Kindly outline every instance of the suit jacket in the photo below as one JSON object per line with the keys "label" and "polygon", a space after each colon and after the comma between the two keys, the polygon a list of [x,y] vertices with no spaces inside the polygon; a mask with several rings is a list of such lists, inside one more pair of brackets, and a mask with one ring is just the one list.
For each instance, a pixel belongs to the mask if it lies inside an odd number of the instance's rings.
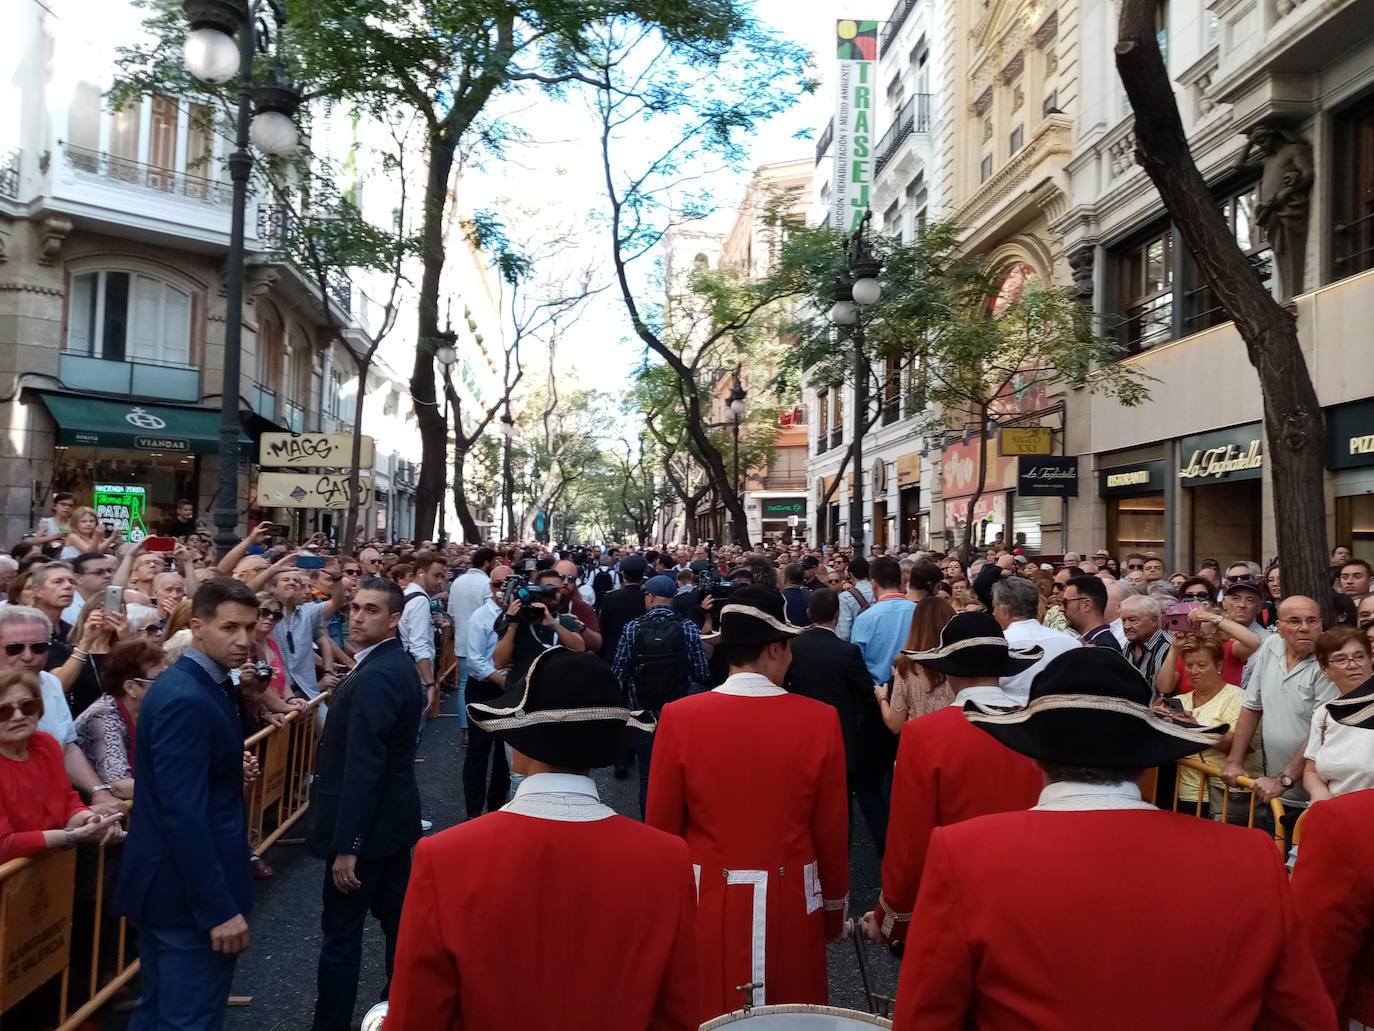
{"label": "suit jacket", "polygon": [[622,631],[629,622],[646,612],[644,591],[640,584],[625,586],[606,595],[603,599],[600,612],[601,630],[603,641],[601,656],[608,664],[613,662]]}
{"label": "suit jacket", "polygon": [[838,712],[846,757],[846,768],[852,777],[859,752],[859,735],[861,715],[875,701],[872,681],[858,647],[837,637],[833,630],[813,626],[809,631],[792,639],[791,649],[792,659],[784,685],[789,691],[830,704]]}
{"label": "suit jacket", "polygon": [[208,930],[252,909],[253,887],[244,811],[243,735],[230,684],[218,685],[194,660],[185,656],[158,677],[140,707],[136,740],[138,804],[134,807],[114,901],[117,911],[146,926]]}
{"label": "suit jacket", "polygon": [[[1174,1028],[1238,1031],[1278,1028],[1331,1031],[1336,1018],[1298,921],[1286,871],[1271,838],[1256,832],[1144,806],[1140,808],[1005,813],[974,819],[934,831],[899,980],[893,1031],[1012,1031],[1075,1031],[1087,1028],[1145,1031]],[[1183,856],[1196,857],[1182,882],[1159,877]]]}
{"label": "suit jacket", "polygon": [[1109,648],[1120,653],[1121,647],[1109,625],[1103,625],[1083,637],[1086,644],[1097,647]]}
{"label": "suit jacket", "polygon": [[402,915],[386,1026],[389,1031],[470,1031],[475,1028],[542,1031],[696,1031],[699,999],[694,936],[696,896],[686,847],[682,841],[606,810],[601,818],[579,820],[554,797],[543,817],[504,811],[487,814],[425,840],[417,848]]}
{"label": "suit jacket", "polygon": [[1325,984],[1343,1018],[1374,1027],[1374,789],[1366,789],[1313,804],[1303,819],[1301,841],[1292,881],[1297,908]]}
{"label": "suit jacket", "polygon": [[420,837],[420,803],[414,768],[418,732],[424,706],[424,695],[416,667],[396,637],[378,644],[343,681],[330,702],[312,790],[313,826],[307,842],[311,853],[327,860],[342,852],[370,860],[409,850]]}

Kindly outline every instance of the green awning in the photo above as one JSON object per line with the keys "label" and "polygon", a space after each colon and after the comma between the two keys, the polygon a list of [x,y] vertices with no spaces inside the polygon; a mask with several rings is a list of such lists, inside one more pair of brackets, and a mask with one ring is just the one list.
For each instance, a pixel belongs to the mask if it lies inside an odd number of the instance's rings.
{"label": "green awning", "polygon": [[[220,412],[213,410],[98,399],[69,394],[42,391],[38,394],[58,425],[57,443],[61,445],[204,454],[218,454]],[[252,441],[240,433],[241,454],[252,457]]]}

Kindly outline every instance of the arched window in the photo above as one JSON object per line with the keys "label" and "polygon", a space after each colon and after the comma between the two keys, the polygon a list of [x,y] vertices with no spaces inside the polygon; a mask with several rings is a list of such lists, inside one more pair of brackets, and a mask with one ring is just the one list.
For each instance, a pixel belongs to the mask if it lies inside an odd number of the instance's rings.
{"label": "arched window", "polygon": [[67,351],[117,361],[131,360],[185,366],[191,362],[191,293],[158,277],[139,272],[119,270],[102,270],[79,273],[73,277],[69,300]]}
{"label": "arched window", "polygon": [[260,304],[255,365],[255,381],[274,391],[282,386],[284,346],[282,324],[276,313],[264,305]]}

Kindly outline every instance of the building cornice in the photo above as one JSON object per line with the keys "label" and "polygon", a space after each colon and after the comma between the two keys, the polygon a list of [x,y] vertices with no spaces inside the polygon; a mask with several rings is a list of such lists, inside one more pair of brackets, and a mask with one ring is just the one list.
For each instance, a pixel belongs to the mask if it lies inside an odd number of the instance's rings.
{"label": "building cornice", "polygon": [[1024,187],[1043,162],[1051,157],[1072,155],[1072,120],[1066,116],[1050,116],[1024,149],[1013,158],[976,191],[974,195],[954,212],[952,221],[958,226],[976,229],[1018,190]]}

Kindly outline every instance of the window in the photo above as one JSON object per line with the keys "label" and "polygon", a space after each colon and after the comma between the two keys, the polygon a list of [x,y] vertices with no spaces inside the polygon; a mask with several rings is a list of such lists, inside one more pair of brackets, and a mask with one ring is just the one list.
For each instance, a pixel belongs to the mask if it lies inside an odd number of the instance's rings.
{"label": "window", "polygon": [[188,128],[185,170],[187,174],[209,180],[216,179],[211,139],[212,125],[212,115],[209,106],[193,103],[188,105]]}
{"label": "window", "polygon": [[109,151],[113,157],[137,162],[139,156],[139,143],[141,112],[141,104],[136,101],[132,101],[113,114],[111,129]]}
{"label": "window", "polygon": [[817,432],[817,453],[824,453],[829,448],[829,420],[830,404],[829,389],[818,391],[817,398],[817,406],[819,417]]}
{"label": "window", "polygon": [[274,390],[282,384],[284,365],[283,359],[284,347],[282,326],[275,316],[267,311],[265,305],[259,319],[254,375],[255,380],[264,387]]}
{"label": "window", "polygon": [[842,392],[837,385],[832,391],[834,402],[831,436],[831,448],[839,447],[843,441],[844,408]]}
{"label": "window", "polygon": [[882,405],[882,424],[887,425],[896,421],[900,416],[901,394],[901,356],[894,353],[886,356],[885,364]]}
{"label": "window", "polygon": [[1042,112],[1046,117],[1053,113],[1057,113],[1057,90],[1053,90],[1048,93],[1042,105]]}
{"label": "window", "polygon": [[[1231,229],[1238,246],[1246,255],[1266,289],[1272,288],[1273,268],[1272,252],[1262,227],[1253,218],[1258,199],[1258,186],[1251,186],[1242,192],[1223,201],[1221,205],[1223,215]],[[1230,321],[1230,317],[1203,279],[1200,270],[1192,263],[1190,255],[1185,255],[1184,330],[1188,334]]]}
{"label": "window", "polygon": [[1172,239],[1170,231],[1165,230],[1151,235],[1148,239],[1119,253],[1121,312],[1122,316],[1119,328],[1119,344],[1129,353],[1136,353],[1170,338],[1172,321]]}
{"label": "window", "polygon": [[768,477],[774,486],[783,482],[792,482],[804,484],[806,479],[806,455],[804,449],[797,447],[778,447],[773,450],[769,458]]}
{"label": "window", "polygon": [[889,233],[900,233],[900,209],[898,201],[894,201],[884,213],[884,229]]}
{"label": "window", "polygon": [[1334,136],[1336,159],[1334,163],[1333,190],[1334,197],[1333,268],[1334,277],[1339,279],[1374,267],[1374,97],[1353,110],[1342,114],[1336,119]]}
{"label": "window", "polygon": [[991,155],[987,155],[982,158],[979,170],[979,180],[980,184],[985,182],[992,176],[992,170],[993,160]]}
{"label": "window", "polygon": [[1024,145],[1024,125],[1019,125],[1010,133],[1010,144],[1009,153],[1012,155],[1016,154]]}
{"label": "window", "polygon": [[69,299],[67,350],[73,353],[117,361],[134,360],[162,364],[188,365],[190,358],[191,297],[189,293],[154,277],[132,272],[111,270],[78,274],[73,278]]}

